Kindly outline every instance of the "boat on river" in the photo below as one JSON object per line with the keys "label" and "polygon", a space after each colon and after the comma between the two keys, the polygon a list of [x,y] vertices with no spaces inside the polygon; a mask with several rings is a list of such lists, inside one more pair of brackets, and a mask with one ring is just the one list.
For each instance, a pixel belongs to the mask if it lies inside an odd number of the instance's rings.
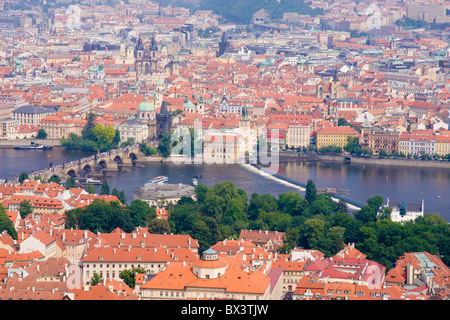
{"label": "boat on river", "polygon": [[17,146],[13,149],[24,150],[49,150],[53,149],[53,146],[49,146],[40,144],[38,143],[32,142],[28,145],[23,145]]}
{"label": "boat on river", "polygon": [[76,182],[82,185],[90,184],[95,185],[99,185],[103,182],[101,180],[90,178],[84,177],[80,177],[76,179]]}
{"label": "boat on river", "polygon": [[159,176],[155,177],[147,182],[146,185],[148,184],[152,184],[163,183],[167,182],[170,179],[166,176]]}

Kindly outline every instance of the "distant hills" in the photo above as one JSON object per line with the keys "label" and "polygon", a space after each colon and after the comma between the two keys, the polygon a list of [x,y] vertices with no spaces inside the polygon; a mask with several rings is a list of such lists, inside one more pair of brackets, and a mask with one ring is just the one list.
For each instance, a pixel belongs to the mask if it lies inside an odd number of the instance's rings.
{"label": "distant hills", "polygon": [[282,18],[284,12],[291,12],[313,16],[322,13],[322,9],[313,9],[308,5],[303,2],[303,0],[280,0],[280,3],[276,0],[201,0],[200,5],[200,9],[207,10],[212,10],[213,12],[222,16],[228,21],[239,24],[247,24],[251,23],[254,13],[261,9],[265,9],[272,19],[278,19]]}

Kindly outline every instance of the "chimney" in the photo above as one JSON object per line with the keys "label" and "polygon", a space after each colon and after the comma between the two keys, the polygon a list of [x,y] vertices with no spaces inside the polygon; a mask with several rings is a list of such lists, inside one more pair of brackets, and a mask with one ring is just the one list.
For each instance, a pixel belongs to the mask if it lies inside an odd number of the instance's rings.
{"label": "chimney", "polygon": [[84,233],[84,238],[87,239],[87,230],[85,230]]}
{"label": "chimney", "polygon": [[62,240],[64,243],[65,239],[65,233],[63,233],[62,236]]}

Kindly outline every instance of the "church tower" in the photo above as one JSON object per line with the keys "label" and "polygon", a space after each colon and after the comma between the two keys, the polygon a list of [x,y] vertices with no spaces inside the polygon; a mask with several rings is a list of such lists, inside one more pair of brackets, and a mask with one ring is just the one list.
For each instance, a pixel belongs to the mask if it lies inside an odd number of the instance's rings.
{"label": "church tower", "polygon": [[141,37],[139,37],[136,44],[135,55],[136,60],[135,65],[136,74],[138,79],[143,78],[150,76],[157,71],[158,55],[158,47],[156,43],[155,36],[153,36],[149,47],[144,46]]}
{"label": "church tower", "polygon": [[197,103],[196,109],[197,113],[202,114],[206,113],[205,112],[205,109],[204,102],[202,94],[199,98],[198,102]]}
{"label": "church tower", "polygon": [[222,56],[228,50],[230,46],[230,43],[227,37],[225,30],[222,35],[221,41],[219,42],[219,46],[218,57]]}

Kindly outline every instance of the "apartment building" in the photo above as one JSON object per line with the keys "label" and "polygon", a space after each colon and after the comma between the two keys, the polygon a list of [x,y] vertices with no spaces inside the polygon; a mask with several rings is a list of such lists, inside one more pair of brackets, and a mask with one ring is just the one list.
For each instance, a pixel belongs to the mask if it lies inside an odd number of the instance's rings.
{"label": "apartment building", "polygon": [[431,155],[435,154],[436,150],[436,137],[432,135],[422,135],[407,133],[403,133],[400,135],[399,146],[399,151],[405,154],[418,155],[426,154]]}
{"label": "apartment building", "polygon": [[149,132],[147,123],[145,123],[135,119],[130,119],[115,125],[115,129],[119,130],[121,141],[124,142],[128,141],[128,139],[133,139],[136,143],[140,143],[148,138],[148,134]]}
{"label": "apartment building", "polygon": [[359,133],[354,129],[350,127],[342,126],[340,127],[326,127],[317,132],[317,149],[328,146],[333,146],[331,145],[337,146],[343,148],[347,144],[347,140],[349,136],[355,137],[359,137]]}
{"label": "apartment building", "polygon": [[286,144],[288,148],[292,147],[296,148],[307,147],[310,143],[310,132],[311,128],[310,124],[306,123],[293,123],[288,126],[288,129],[286,135]]}
{"label": "apartment building", "polygon": [[41,119],[39,127],[40,128],[44,129],[47,134],[47,139],[54,139],[58,140],[62,138],[67,138],[72,133],[77,135],[81,135],[82,130],[86,124],[86,120],[80,119],[74,119],[62,116],[57,114],[53,114],[45,117]]}
{"label": "apartment building", "polygon": [[391,153],[398,152],[399,148],[399,141],[401,132],[398,128],[394,128],[381,126],[374,126],[371,130],[369,136],[369,147],[377,154],[381,150]]}
{"label": "apartment building", "polygon": [[26,239],[20,243],[20,253],[28,253],[33,252],[37,250],[45,256],[45,260],[52,257],[55,257],[57,253],[57,244],[56,239],[51,236],[47,233],[41,230],[40,230],[30,236]]}
{"label": "apartment building", "polygon": [[18,120],[20,125],[27,124],[38,126],[43,118],[47,116],[56,112],[55,109],[41,106],[28,105],[24,105],[13,110],[12,115],[14,120]]}
{"label": "apartment building", "polygon": [[446,136],[438,135],[436,136],[435,147],[435,153],[439,155],[440,156],[444,156],[450,154],[450,136]]}
{"label": "apartment building", "polygon": [[195,261],[198,257],[191,250],[183,248],[174,248],[170,249],[159,247],[150,248],[148,247],[113,247],[96,243],[98,246],[88,251],[85,256],[81,259],[83,271],[83,284],[89,284],[90,280],[95,274],[99,274],[103,278],[111,278],[120,281],[120,274],[123,270],[135,268],[144,268],[147,274],[156,274],[164,270],[172,263],[185,261],[190,262]]}

